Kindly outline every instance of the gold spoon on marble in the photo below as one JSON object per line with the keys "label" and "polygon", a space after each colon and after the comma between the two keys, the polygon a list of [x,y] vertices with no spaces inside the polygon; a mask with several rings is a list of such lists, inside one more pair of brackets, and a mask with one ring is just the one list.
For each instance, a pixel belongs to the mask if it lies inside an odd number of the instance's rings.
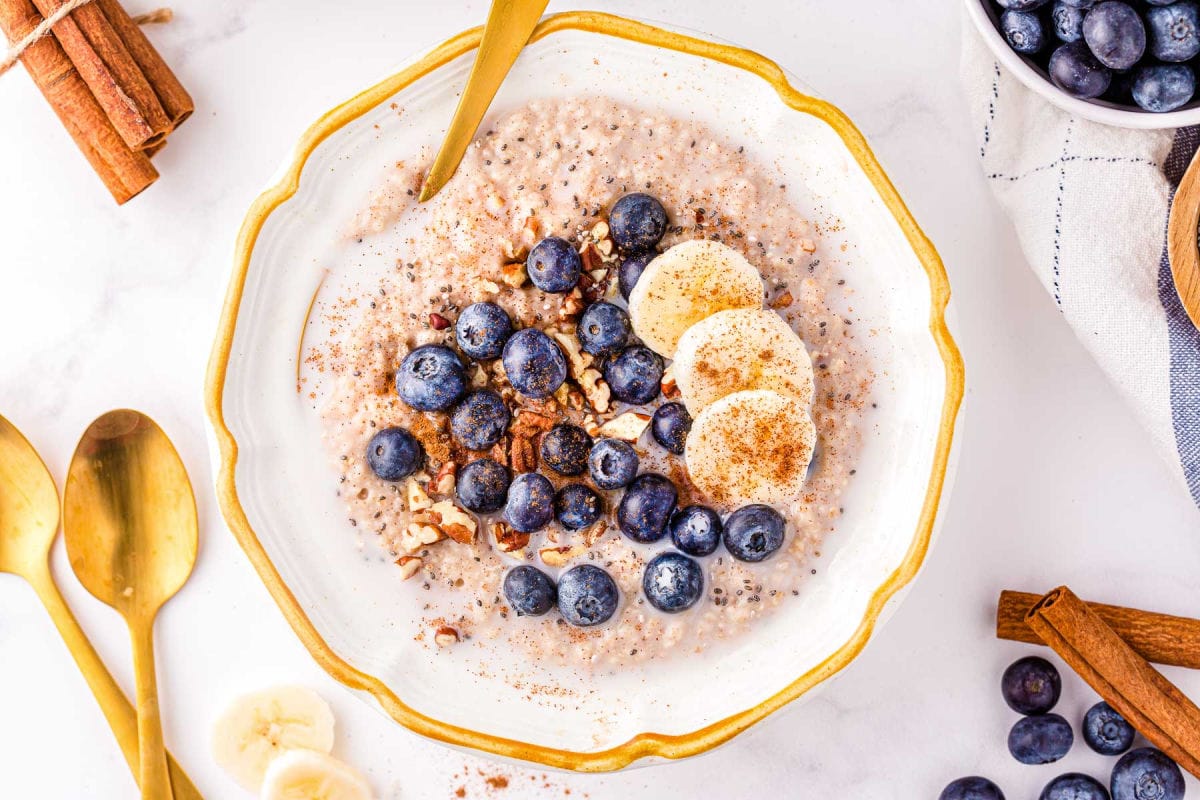
{"label": "gold spoon on marble", "polygon": [[[55,483],[41,458],[16,427],[0,415],[0,571],[20,576],[31,585],[54,623],[96,698],[136,779],[139,761],[136,712],[95,651],[58,589],[49,566],[49,554],[59,528],[59,500]],[[176,800],[202,800],[202,796],[176,761],[168,753],[168,767]]]}
{"label": "gold spoon on marble", "polygon": [[194,566],[198,543],[198,523],[194,495],[183,464],[171,442],[153,420],[137,411],[119,410],[102,415],[88,427],[77,446],[69,468],[64,497],[64,531],[70,563],[81,583],[98,599],[116,609],[125,619],[131,633],[136,684],[140,783],[143,800],[170,800],[171,794],[159,710],[153,647],[153,622],[160,607],[181,588]]}

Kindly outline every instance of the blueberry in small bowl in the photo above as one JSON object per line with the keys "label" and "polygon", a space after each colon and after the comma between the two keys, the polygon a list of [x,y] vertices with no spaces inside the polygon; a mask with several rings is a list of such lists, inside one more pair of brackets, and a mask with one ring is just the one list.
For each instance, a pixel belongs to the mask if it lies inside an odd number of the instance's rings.
{"label": "blueberry in small bowl", "polygon": [[554,504],[555,515],[561,525],[568,530],[579,530],[587,528],[596,523],[603,512],[603,500],[596,491],[582,484],[572,483],[562,487],[555,495]]}
{"label": "blueberry in small bowl", "polygon": [[1084,41],[1079,40],[1063,45],[1055,50],[1049,59],[1048,69],[1050,77],[1055,85],[1075,98],[1087,99],[1099,97],[1107,90],[1112,79],[1112,74],[1092,53]]}
{"label": "blueberry in small bowl", "polygon": [[603,369],[604,377],[609,385],[612,396],[621,401],[633,405],[643,405],[655,399],[661,391],[661,382],[664,371],[664,362],[660,356],[648,348],[641,345],[634,345],[624,349],[615,357],[606,362]]}
{"label": "blueberry in small bowl", "polygon": [[1133,99],[1140,107],[1153,112],[1170,112],[1183,106],[1191,100],[1195,92],[1195,76],[1190,66],[1179,64],[1143,67],[1138,70],[1132,88]]}
{"label": "blueberry in small bowl", "polygon": [[697,504],[685,507],[676,512],[669,523],[669,530],[673,544],[682,552],[692,556],[707,556],[714,552],[720,544],[723,527],[719,514],[711,508]]}
{"label": "blueberry in small bowl", "polygon": [[1101,701],[1086,711],[1081,728],[1084,741],[1092,750],[1103,755],[1119,755],[1127,751],[1132,746],[1136,731],[1121,715],[1106,702]]}
{"label": "blueberry in small bowl", "polygon": [[668,478],[656,473],[646,473],[639,476],[628,486],[618,506],[617,517],[618,526],[622,533],[633,541],[641,543],[651,543],[661,539],[667,534],[667,526],[676,504],[678,494],[675,486]]}
{"label": "blueberry in small bowl", "polygon": [[602,438],[593,445],[588,458],[588,470],[593,481],[600,489],[611,490],[621,488],[628,485],[636,476],[639,468],[639,458],[633,446],[623,441],[611,438]]}
{"label": "blueberry in small bowl", "polygon": [[456,440],[469,450],[480,451],[489,449],[503,438],[511,422],[511,414],[505,402],[496,391],[488,389],[482,389],[468,393],[453,410],[450,420],[451,431]]}
{"label": "blueberry in small bowl", "polygon": [[539,289],[548,293],[565,293],[574,288],[579,281],[582,271],[582,263],[581,256],[570,242],[559,237],[547,237],[535,245],[529,253],[526,266],[530,281]]}
{"label": "blueberry in small bowl", "polygon": [[509,476],[508,469],[493,459],[482,458],[468,463],[457,472],[455,487],[456,495],[463,506],[477,513],[492,513],[504,507],[509,487]]}
{"label": "blueberry in small bowl", "polygon": [[665,235],[668,223],[666,212],[661,203],[652,196],[642,193],[632,193],[621,197],[614,205],[610,213],[609,222],[611,236],[620,251],[624,253],[635,253],[651,250]]}
{"label": "blueberry in small bowl", "polygon": [[1073,744],[1074,736],[1070,725],[1064,717],[1052,713],[1035,716],[1023,717],[1015,723],[1008,736],[1008,749],[1016,760],[1024,764],[1043,764],[1055,762],[1065,756]]}
{"label": "blueberry in small bowl", "polygon": [[552,579],[542,571],[530,565],[521,565],[512,569],[505,575],[502,586],[503,593],[509,604],[519,616],[542,616],[557,604],[557,588]]}
{"label": "blueberry in small bowl", "polygon": [[1009,707],[1020,714],[1029,715],[1038,715],[1048,713],[1056,704],[1061,694],[1061,677],[1057,669],[1049,662],[1037,656],[1029,656],[1020,659],[1010,665],[1002,675],[1001,684],[1002,695]]}
{"label": "blueberry in small bowl", "polygon": [[504,508],[504,518],[513,529],[523,533],[533,533],[549,525],[554,517],[554,490],[550,481],[544,476],[537,473],[523,473],[515,477],[508,489],[507,498]]}
{"label": "blueberry in small bowl", "polygon": [[1042,49],[1045,41],[1045,35],[1040,18],[1036,13],[1024,11],[1007,10],[1000,17],[1001,30],[1012,49],[1016,52],[1024,54],[1030,54],[1035,53]]}
{"label": "blueberry in small bowl", "polygon": [[513,327],[510,317],[499,305],[491,302],[479,302],[470,305],[463,309],[455,323],[455,335],[457,344],[462,351],[472,358],[480,360],[490,360],[500,357],[506,342],[513,332]]}
{"label": "blueberry in small bowl", "polygon": [[1082,29],[1084,40],[1089,49],[1104,66],[1116,70],[1129,69],[1139,62],[1145,53],[1147,40],[1145,24],[1140,16],[1132,6],[1120,0],[1104,0],[1090,9],[1084,19]]}
{"label": "blueberry in small bowl", "polygon": [[726,548],[735,559],[748,562],[757,562],[765,560],[780,548],[784,541],[786,524],[782,514],[769,506],[761,504],[752,504],[735,510],[725,521],[723,539]]}
{"label": "blueberry in small bowl", "polygon": [[377,477],[387,481],[398,481],[416,472],[424,462],[424,450],[420,442],[406,429],[399,427],[392,427],[381,430],[372,437],[368,444],[366,453],[368,465]]}
{"label": "blueberry in small bowl", "polygon": [[954,780],[944,788],[937,800],[1005,800],[1005,796],[994,782],[980,776],[969,776]]}
{"label": "blueberry in small bowl", "polygon": [[649,263],[658,254],[653,251],[646,251],[626,256],[618,268],[618,286],[622,297],[628,300],[630,293]]}
{"label": "blueberry in small bowl", "polygon": [[1112,771],[1110,785],[1112,800],[1183,800],[1186,787],[1179,766],[1161,751],[1150,747],[1130,751],[1120,758]]}
{"label": "blueberry in small bowl", "polygon": [[576,330],[576,334],[583,351],[593,355],[604,356],[617,352],[626,345],[632,330],[630,318],[625,310],[611,303],[600,301],[587,307],[580,318]]}
{"label": "blueberry in small bowl", "polygon": [[1079,773],[1066,773],[1055,778],[1046,785],[1039,796],[1038,800],[1110,800],[1109,792],[1100,782],[1089,776]]}
{"label": "blueberry in small bowl", "polygon": [[587,470],[589,454],[592,448],[592,439],[583,428],[571,423],[559,423],[543,436],[540,449],[541,461],[549,468],[562,475],[573,476],[582,474]]}
{"label": "blueberry in small bowl", "polygon": [[692,426],[692,418],[682,403],[676,402],[670,402],[659,406],[654,412],[651,422],[651,432],[655,441],[670,452],[679,455],[684,453],[687,436]]}
{"label": "blueberry in small bowl", "polygon": [[1150,53],[1162,62],[1180,63],[1190,61],[1200,54],[1200,10],[1191,0],[1180,0],[1169,5],[1150,8],[1145,13]]}
{"label": "blueberry in small bowl", "polygon": [[646,566],[643,575],[643,591],[647,599],[655,608],[668,613],[678,613],[691,607],[702,597],[704,584],[703,570],[698,562],[684,554],[668,551],[653,558]]}
{"label": "blueberry in small bowl", "polygon": [[1080,40],[1083,36],[1082,25],[1085,14],[1081,8],[1070,4],[1065,0],[1056,0],[1051,11],[1051,26],[1056,37],[1061,41],[1067,43]]}
{"label": "blueberry in small bowl", "polygon": [[591,564],[581,564],[566,571],[560,576],[558,584],[558,606],[560,614],[569,624],[581,627],[588,627],[601,624],[611,618],[617,609],[619,598],[618,588],[610,575],[601,568]]}
{"label": "blueberry in small bowl", "polygon": [[417,347],[404,356],[395,376],[396,390],[401,399],[412,408],[421,411],[444,411],[454,404],[465,392],[466,384],[465,370],[457,354],[449,348],[442,345],[429,344]]}
{"label": "blueberry in small bowl", "polygon": [[532,399],[543,399],[552,395],[567,378],[567,366],[565,358],[558,346],[546,333],[533,328],[526,328],[512,335],[503,347],[502,363],[509,382],[521,394]]}

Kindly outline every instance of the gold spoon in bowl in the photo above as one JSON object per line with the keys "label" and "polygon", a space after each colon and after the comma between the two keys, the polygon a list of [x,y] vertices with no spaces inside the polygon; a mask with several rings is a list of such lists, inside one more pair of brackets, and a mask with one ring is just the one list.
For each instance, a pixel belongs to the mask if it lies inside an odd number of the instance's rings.
{"label": "gold spoon in bowl", "polygon": [[153,622],[160,607],[181,588],[194,566],[198,543],[198,523],[194,496],[184,465],[170,441],[153,420],[137,411],[119,410],[102,415],[88,427],[77,446],[70,465],[64,495],[64,530],[69,560],[76,575],[91,594],[120,613],[130,628],[137,693],[140,786],[144,800],[165,800],[171,797],[159,710],[153,650]]}
{"label": "gold spoon in bowl", "polygon": [[[84,676],[111,727],[135,779],[138,775],[138,746],[136,713],[90,643],[56,586],[49,564],[49,553],[58,533],[59,500],[55,483],[41,458],[16,427],[0,415],[0,571],[23,577],[35,590]],[[168,766],[176,800],[202,800],[202,796],[175,760],[168,755]]]}

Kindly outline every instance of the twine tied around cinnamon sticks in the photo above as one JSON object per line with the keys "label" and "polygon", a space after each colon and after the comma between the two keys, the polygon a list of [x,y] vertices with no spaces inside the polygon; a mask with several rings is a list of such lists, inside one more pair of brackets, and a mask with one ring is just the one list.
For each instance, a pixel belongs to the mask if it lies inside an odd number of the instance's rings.
{"label": "twine tied around cinnamon sticks", "polygon": [[[95,0],[69,0],[22,39],[13,45],[0,61],[0,77],[17,63],[21,54],[36,41],[51,33],[52,28],[70,13]],[[168,22],[174,17],[171,8],[161,8],[150,12],[132,16],[133,22],[138,25],[163,23]]]}

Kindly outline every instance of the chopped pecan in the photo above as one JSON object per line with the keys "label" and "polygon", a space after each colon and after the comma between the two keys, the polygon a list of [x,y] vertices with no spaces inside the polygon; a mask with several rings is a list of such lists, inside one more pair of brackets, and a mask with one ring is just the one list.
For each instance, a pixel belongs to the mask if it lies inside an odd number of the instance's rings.
{"label": "chopped pecan", "polygon": [[611,392],[610,387],[603,379],[600,372],[593,368],[587,368],[580,374],[578,381],[593,409],[601,414],[608,411],[610,406]]}
{"label": "chopped pecan", "polygon": [[673,364],[666,368],[660,383],[660,387],[663,395],[668,399],[677,399],[681,394],[678,389],[673,370]]}
{"label": "chopped pecan", "polygon": [[581,290],[577,287],[567,294],[562,297],[557,314],[560,321],[574,321],[583,311],[586,306]]}
{"label": "chopped pecan", "polygon": [[460,638],[458,631],[454,628],[446,625],[442,625],[435,630],[434,641],[440,647],[450,646],[459,642]]}
{"label": "chopped pecan", "polygon": [[406,526],[400,537],[400,543],[406,552],[410,554],[417,552],[425,546],[438,542],[445,538],[444,532],[436,526],[413,522]]}
{"label": "chopped pecan", "polygon": [[415,576],[420,570],[423,564],[423,559],[418,556],[401,556],[395,563],[400,567],[402,579],[407,580]]}
{"label": "chopped pecan", "polygon": [[585,546],[591,548],[603,535],[607,529],[607,523],[601,520],[585,530],[582,535],[582,540]]}
{"label": "chopped pecan", "polygon": [[507,285],[514,288],[519,288],[525,284],[528,278],[527,270],[524,263],[518,262],[505,263],[501,268],[502,281]]}
{"label": "chopped pecan", "polygon": [[651,416],[638,412],[628,411],[605,423],[599,429],[600,435],[613,438],[632,443],[637,442],[651,421]]}
{"label": "chopped pecan", "polygon": [[769,307],[773,309],[780,309],[790,307],[793,303],[793,297],[790,292],[784,291],[769,302]]}
{"label": "chopped pecan", "polygon": [[502,521],[497,521],[490,524],[491,533],[497,550],[507,553],[518,551],[527,546],[530,540],[530,534],[517,531]]}
{"label": "chopped pecan", "polygon": [[540,548],[538,552],[543,563],[552,567],[559,567],[564,566],[572,560],[582,555],[587,551],[587,547],[580,544]]}
{"label": "chopped pecan", "polygon": [[523,409],[520,409],[510,428],[509,466],[516,472],[526,472],[535,470],[538,463],[537,450],[540,436],[551,429],[555,422],[553,417]]}
{"label": "chopped pecan", "polygon": [[435,494],[443,495],[447,495],[454,491],[457,465],[454,461],[447,461],[440,466],[431,480],[429,486],[429,491]]}
{"label": "chopped pecan", "polygon": [[444,534],[456,542],[462,544],[474,544],[477,526],[475,519],[452,502],[447,500],[435,504],[429,511],[439,514],[441,518],[438,527]]}
{"label": "chopped pecan", "polygon": [[415,478],[409,478],[406,484],[405,491],[408,510],[415,512],[430,508],[433,504],[432,500]]}

